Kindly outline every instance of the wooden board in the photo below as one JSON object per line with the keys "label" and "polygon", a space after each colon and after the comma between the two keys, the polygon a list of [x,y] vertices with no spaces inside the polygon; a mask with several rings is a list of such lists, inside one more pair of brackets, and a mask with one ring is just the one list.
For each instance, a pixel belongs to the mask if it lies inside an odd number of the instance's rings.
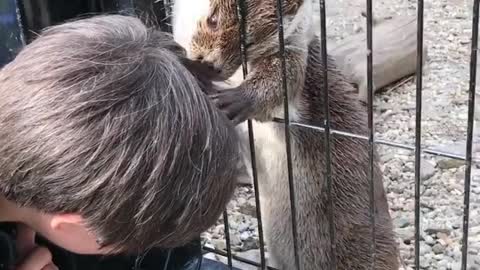
{"label": "wooden board", "polygon": [[[373,29],[373,84],[374,92],[406,76],[416,73],[417,49],[417,25],[415,17],[395,17],[376,20]],[[340,44],[329,43],[328,53],[335,58],[339,67],[346,77],[352,82],[357,85],[360,99],[365,102],[367,101],[367,54],[366,33],[359,33],[343,40]],[[426,60],[428,51],[424,45],[423,52],[423,63]]]}

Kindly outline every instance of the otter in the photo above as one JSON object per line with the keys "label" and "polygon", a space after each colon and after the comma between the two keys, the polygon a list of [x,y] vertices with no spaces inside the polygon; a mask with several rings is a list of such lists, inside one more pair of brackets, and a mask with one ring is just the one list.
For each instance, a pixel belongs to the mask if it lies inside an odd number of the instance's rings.
{"label": "otter", "polygon": [[[195,4],[187,0],[177,0],[174,7],[174,39],[186,48],[189,59],[206,63],[221,75],[230,79],[219,93],[210,94],[212,101],[216,103],[238,127],[240,133],[246,136],[244,121],[252,118],[254,128],[261,208],[267,245],[274,264],[285,270],[296,269],[293,243],[284,124],[271,121],[277,117],[282,118],[284,113],[281,64],[277,28],[276,1],[252,0],[246,2],[247,55],[249,72],[244,80],[238,78],[241,74],[241,63],[239,25],[235,0],[196,0]],[[324,137],[319,131],[291,125],[291,145],[294,188],[296,194],[298,245],[301,270],[333,269],[332,262],[335,258],[337,269],[349,270],[372,269],[372,241],[370,214],[370,193],[368,142],[350,137],[331,136],[331,168],[336,257],[331,258],[329,230],[329,203],[326,185],[325,169],[326,163]],[[320,127],[324,120],[324,65],[321,59],[321,45],[313,27],[312,0],[285,0],[283,9],[289,116],[289,120]],[[353,93],[355,89],[338,70],[333,59],[328,57],[327,65],[331,128],[363,135],[367,134],[367,117],[365,108]],[[375,236],[376,270],[393,270],[399,268],[398,251],[378,159],[374,159]]]}

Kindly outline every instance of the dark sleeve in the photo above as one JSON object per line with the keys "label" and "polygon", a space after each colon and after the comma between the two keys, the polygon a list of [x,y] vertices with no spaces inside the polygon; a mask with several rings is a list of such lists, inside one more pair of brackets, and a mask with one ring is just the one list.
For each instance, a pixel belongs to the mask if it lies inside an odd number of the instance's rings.
{"label": "dark sleeve", "polygon": [[140,270],[197,270],[201,262],[200,258],[202,254],[199,240],[193,241],[188,245],[178,248],[170,250],[157,249],[153,249],[144,254],[134,255],[118,255],[110,256],[88,255],[79,255],[71,253],[56,246],[43,239],[38,239],[38,243],[47,247],[52,253],[53,261],[58,268],[62,270],[129,270],[133,269]]}
{"label": "dark sleeve", "polygon": [[8,270],[13,269],[15,262],[16,255],[16,251],[14,239],[14,225],[9,223],[0,223],[0,270]]}

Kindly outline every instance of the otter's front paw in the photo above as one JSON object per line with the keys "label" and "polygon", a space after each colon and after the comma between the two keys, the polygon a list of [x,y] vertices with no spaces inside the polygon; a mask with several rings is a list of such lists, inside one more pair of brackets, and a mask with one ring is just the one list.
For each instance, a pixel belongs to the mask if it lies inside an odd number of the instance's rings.
{"label": "otter's front paw", "polygon": [[217,106],[220,110],[224,111],[229,119],[236,125],[245,121],[253,115],[254,111],[254,102],[249,98],[245,96],[241,88],[235,88],[231,89],[220,91],[221,92],[215,94],[209,95],[212,100]]}

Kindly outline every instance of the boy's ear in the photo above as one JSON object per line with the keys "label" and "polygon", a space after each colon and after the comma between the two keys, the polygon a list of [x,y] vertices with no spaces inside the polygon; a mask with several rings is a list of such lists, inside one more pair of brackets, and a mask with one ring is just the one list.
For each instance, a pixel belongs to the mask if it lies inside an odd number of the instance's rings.
{"label": "boy's ear", "polygon": [[50,221],[50,225],[51,229],[57,230],[62,228],[63,226],[67,226],[69,227],[73,225],[82,226],[86,223],[85,222],[83,218],[80,215],[76,214],[57,214],[52,217]]}

